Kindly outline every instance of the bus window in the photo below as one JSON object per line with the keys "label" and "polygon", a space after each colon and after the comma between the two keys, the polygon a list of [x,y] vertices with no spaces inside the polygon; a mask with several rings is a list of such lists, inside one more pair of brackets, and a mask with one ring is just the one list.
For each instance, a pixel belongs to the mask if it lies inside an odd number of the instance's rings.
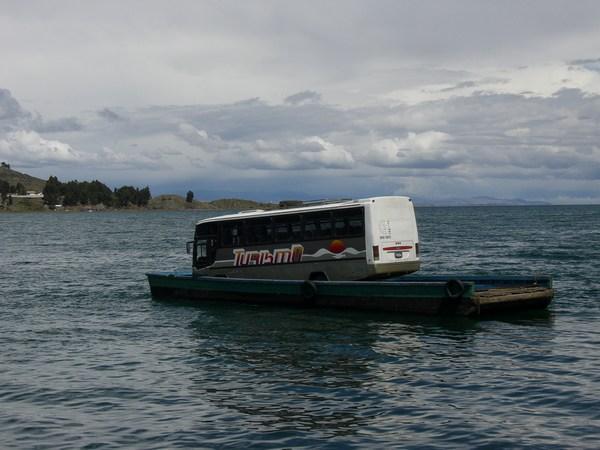
{"label": "bus window", "polygon": [[207,251],[207,240],[203,239],[196,241],[196,255],[197,259],[202,259],[206,258],[208,254]]}
{"label": "bus window", "polygon": [[218,233],[218,223],[214,222],[210,222],[208,223],[204,223],[197,225],[196,230],[196,235],[199,236],[216,236]]}
{"label": "bus window", "polygon": [[364,235],[364,222],[362,214],[362,210],[360,216],[354,215],[348,218],[348,230],[347,228],[348,235]]}
{"label": "bus window", "polygon": [[242,222],[236,221],[226,221],[221,224],[221,246],[226,247],[242,245],[243,230],[242,226]]}
{"label": "bus window", "polygon": [[337,210],[333,212],[334,231],[336,237],[342,237],[355,236],[364,234],[363,208],[353,208],[351,209],[347,209]]}
{"label": "bus window", "polygon": [[290,225],[288,222],[288,217],[284,216],[276,217],[275,216],[273,225],[274,229],[274,237],[277,242],[287,242],[290,238]]}
{"label": "bus window", "polygon": [[348,234],[347,231],[347,225],[346,218],[342,216],[342,217],[336,216],[335,212],[334,214],[334,232],[336,237],[344,237]]}
{"label": "bus window", "polygon": [[305,216],[304,225],[304,239],[306,240],[315,239],[317,236],[317,223],[316,218],[312,217],[310,216],[312,215],[307,215]]}
{"label": "bus window", "polygon": [[273,237],[272,234],[271,218],[255,218],[257,219],[247,220],[246,223],[246,229],[247,233],[246,238],[246,242],[249,244],[257,244],[270,243]]}
{"label": "bus window", "polygon": [[332,229],[331,216],[329,212],[320,212],[316,213],[306,214],[304,217],[304,239],[312,239],[329,238],[332,234]]}
{"label": "bus window", "polygon": [[331,215],[328,213],[324,213],[324,215],[319,218],[319,227],[318,236],[322,238],[328,238],[332,236],[332,228]]}
{"label": "bus window", "polygon": [[301,218],[298,214],[293,216],[288,216],[289,218],[291,229],[291,238],[296,241],[301,240],[303,236],[302,231],[302,227]]}

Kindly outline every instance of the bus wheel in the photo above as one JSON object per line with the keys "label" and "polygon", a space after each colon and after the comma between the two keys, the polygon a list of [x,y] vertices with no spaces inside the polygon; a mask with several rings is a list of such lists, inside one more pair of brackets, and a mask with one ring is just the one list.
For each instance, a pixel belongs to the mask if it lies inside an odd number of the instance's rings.
{"label": "bus wheel", "polygon": [[317,287],[313,281],[307,280],[306,279],[301,286],[301,294],[304,299],[308,302],[313,302],[317,294]]}
{"label": "bus wheel", "polygon": [[465,287],[464,283],[460,280],[456,279],[452,279],[447,282],[445,287],[446,295],[449,299],[455,300],[461,298],[465,291]]}

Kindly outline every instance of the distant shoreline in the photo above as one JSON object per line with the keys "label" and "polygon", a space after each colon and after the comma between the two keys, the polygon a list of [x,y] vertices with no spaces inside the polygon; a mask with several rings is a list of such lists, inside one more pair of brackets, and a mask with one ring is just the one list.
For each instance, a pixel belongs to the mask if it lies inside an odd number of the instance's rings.
{"label": "distant shoreline", "polygon": [[[150,207],[101,208],[87,207],[83,206],[53,209],[43,207],[36,209],[20,209],[16,210],[4,209],[0,209],[0,214],[23,214],[42,213],[47,214],[51,213],[60,214],[87,213],[102,213],[125,212],[147,213],[157,211],[179,212],[188,211],[208,212],[212,211],[216,212],[227,211],[241,211],[249,209],[256,209],[275,210],[279,209],[278,204],[272,204],[267,208],[212,207],[190,207],[176,208],[168,207],[164,208]],[[509,207],[513,208],[518,207],[554,207],[558,206],[565,207],[587,207],[592,206],[596,207],[600,206],[599,204],[554,204],[547,203],[543,204],[486,204],[470,205],[414,204],[415,208],[498,208]]]}

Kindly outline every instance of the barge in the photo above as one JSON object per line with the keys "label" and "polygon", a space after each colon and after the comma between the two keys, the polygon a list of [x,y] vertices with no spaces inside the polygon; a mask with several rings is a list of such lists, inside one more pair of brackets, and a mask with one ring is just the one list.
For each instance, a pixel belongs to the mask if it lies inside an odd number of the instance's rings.
{"label": "barge", "polygon": [[431,314],[485,315],[502,311],[547,307],[554,295],[551,277],[441,275],[437,276],[412,276],[420,267],[419,236],[412,202],[409,197],[391,196],[351,200],[323,201],[297,204],[271,211],[253,210],[204,219],[196,224],[193,241],[188,242],[187,249],[192,256],[191,270],[183,272],[163,272],[147,274],[153,297],[164,298],[238,301],[243,302]]}
{"label": "barge", "polygon": [[325,281],[227,278],[207,276],[195,276],[191,272],[160,272],[147,274],[153,297],[161,299],[186,299],[228,301],[261,304],[398,312],[437,315],[481,316],[510,311],[530,309],[543,309],[549,305],[553,297],[552,279],[547,276],[461,276],[451,275],[429,276],[408,276],[380,281]]}

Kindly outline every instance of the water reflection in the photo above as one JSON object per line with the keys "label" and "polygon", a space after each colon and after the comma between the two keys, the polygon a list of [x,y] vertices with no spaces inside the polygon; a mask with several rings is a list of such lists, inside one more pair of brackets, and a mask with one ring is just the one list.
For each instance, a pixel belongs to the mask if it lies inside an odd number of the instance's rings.
{"label": "water reflection", "polygon": [[[249,417],[265,426],[278,428],[295,427],[326,430],[330,433],[346,434],[357,432],[377,415],[382,403],[390,400],[390,393],[397,394],[398,385],[418,386],[423,376],[414,370],[415,361],[434,357],[440,342],[445,343],[439,356],[448,360],[471,356],[470,349],[481,327],[477,321],[461,318],[456,319],[416,316],[390,316],[385,314],[328,310],[281,308],[247,305],[206,303],[198,306],[198,314],[189,326],[197,345],[190,360],[198,372],[193,381],[196,393],[214,405]],[[416,395],[403,388],[406,396]]]}

